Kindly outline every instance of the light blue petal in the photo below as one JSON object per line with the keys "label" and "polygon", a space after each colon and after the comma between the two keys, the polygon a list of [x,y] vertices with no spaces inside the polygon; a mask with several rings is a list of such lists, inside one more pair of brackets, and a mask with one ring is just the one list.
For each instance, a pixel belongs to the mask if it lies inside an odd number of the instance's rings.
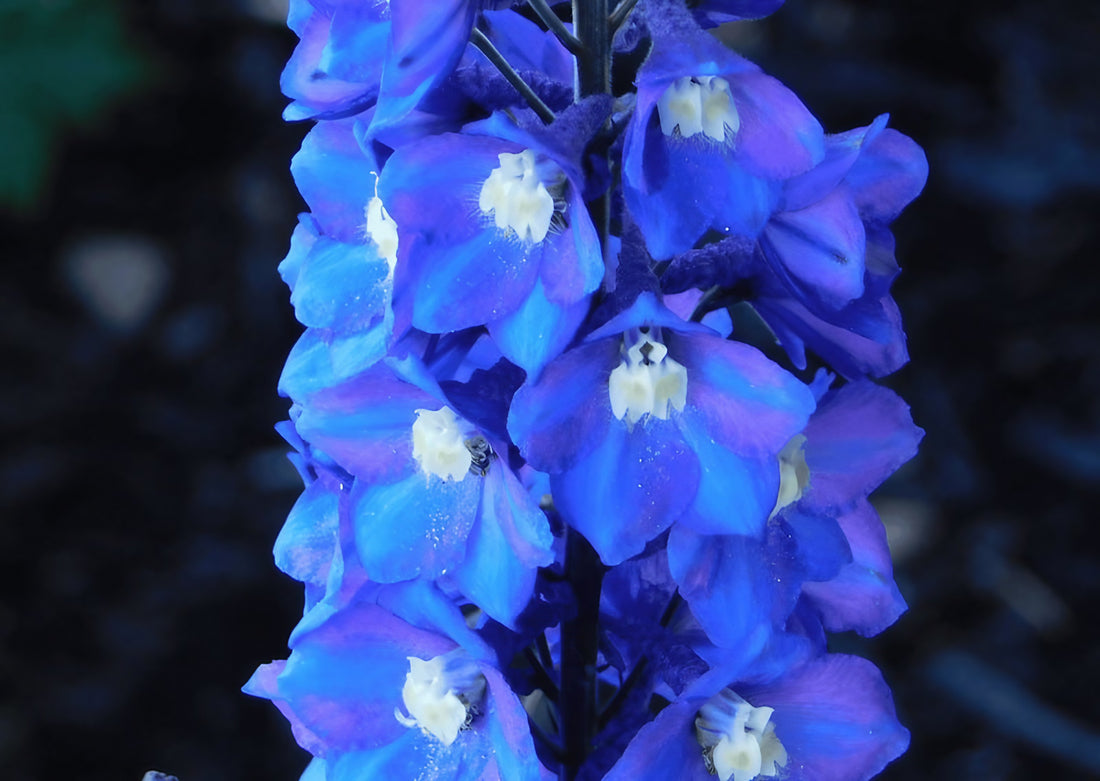
{"label": "light blue petal", "polygon": [[404,479],[392,484],[377,484],[361,492],[358,488],[354,491],[352,512],[357,550],[369,577],[374,581],[388,583],[421,577],[437,578],[458,566],[465,559],[468,536],[475,520],[482,487],[480,477],[470,474],[460,481],[447,481],[434,476],[427,476],[418,470]]}
{"label": "light blue petal", "polygon": [[519,309],[502,319],[488,324],[490,334],[502,353],[511,361],[525,370],[531,379],[536,379],[548,362],[559,355],[571,342],[589,310],[589,302],[587,298],[565,307],[548,300],[541,280],[536,280],[534,288]]}
{"label": "light blue petal", "polygon": [[470,536],[466,558],[456,572],[456,580],[463,593],[494,619],[510,627],[529,601],[534,585],[537,567],[549,565],[553,560],[553,538],[545,515],[526,493],[510,470],[498,461],[492,464],[484,480],[484,487],[478,520]]}

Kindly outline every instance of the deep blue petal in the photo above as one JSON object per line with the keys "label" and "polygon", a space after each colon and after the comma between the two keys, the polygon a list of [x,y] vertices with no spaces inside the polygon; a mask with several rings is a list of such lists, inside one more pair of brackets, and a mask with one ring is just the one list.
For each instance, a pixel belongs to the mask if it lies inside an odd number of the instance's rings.
{"label": "deep blue petal", "polygon": [[523,455],[534,468],[550,473],[559,472],[572,467],[579,459],[585,457],[605,436],[605,432],[613,420],[608,392],[608,378],[618,359],[618,345],[612,340],[600,340],[568,351],[549,364],[535,383],[528,382],[516,392],[508,419],[508,431]]}
{"label": "deep blue petal", "polygon": [[778,591],[789,586],[777,584],[769,568],[763,544],[751,538],[738,535],[699,535],[689,530],[682,524],[677,524],[669,534],[668,555],[670,572],[680,586],[680,592],[714,644],[724,648],[735,649],[742,659],[752,659],[762,649],[772,633]]}
{"label": "deep blue petal", "polygon": [[663,709],[651,723],[641,728],[620,759],[605,776],[605,781],[668,781],[675,778],[684,781],[709,781],[714,777],[706,770],[701,747],[694,735],[694,719],[704,700],[691,699],[678,701]]}
{"label": "deep blue petal", "polygon": [[699,480],[699,462],[673,421],[647,418],[629,428],[624,421],[613,420],[607,429],[606,437],[567,471],[550,476],[554,502],[568,523],[582,533],[597,551],[605,564],[614,565],[641,552],[647,543],[669,527],[693,501]]}

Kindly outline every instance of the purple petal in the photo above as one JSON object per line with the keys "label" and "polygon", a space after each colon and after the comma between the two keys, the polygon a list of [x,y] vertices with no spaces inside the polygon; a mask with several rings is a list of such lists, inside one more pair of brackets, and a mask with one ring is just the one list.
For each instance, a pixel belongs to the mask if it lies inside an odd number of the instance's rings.
{"label": "purple petal", "polygon": [[296,425],[301,436],[334,459],[355,476],[370,481],[392,481],[409,473],[415,466],[412,456],[412,426],[416,419],[416,409],[436,410],[444,406],[437,398],[396,377],[387,366],[380,365],[341,385],[316,392],[304,406]]}
{"label": "purple petal", "polygon": [[867,781],[908,748],[909,733],[896,719],[891,693],[878,670],[869,662],[858,657],[831,654],[809,663],[770,684],[738,687],[738,693],[756,707],[767,706],[775,709],[772,719],[777,734],[790,756],[787,770],[791,781]]}
{"label": "purple petal", "polygon": [[781,273],[793,275],[795,285],[808,296],[819,299],[836,310],[861,295],[864,289],[866,239],[863,224],[847,189],[842,188],[834,191],[818,202],[799,211],[778,214],[766,226],[763,241],[766,258],[780,266]]}
{"label": "purple petal", "polygon": [[827,582],[812,582],[803,584],[803,593],[816,608],[826,629],[833,632],[854,630],[864,636],[873,636],[891,625],[908,608],[894,581],[885,528],[878,515],[868,502],[862,500],[851,510],[841,515],[837,519],[850,545],[853,559],[837,576]]}
{"label": "purple petal", "polygon": [[582,345],[563,354],[549,364],[535,383],[528,382],[515,393],[508,420],[509,433],[523,455],[534,468],[549,473],[556,473],[572,467],[578,460],[586,456],[603,439],[612,419],[607,379],[618,361],[618,345],[615,339],[606,339]]}
{"label": "purple petal", "polygon": [[899,467],[915,455],[924,432],[913,424],[908,407],[903,400],[891,391],[865,380],[850,383],[826,395],[806,428],[805,454],[810,471],[810,487],[805,499],[816,507],[844,507],[866,496]]}
{"label": "purple petal", "polygon": [[892,129],[885,129],[866,146],[863,153],[845,180],[855,194],[856,204],[865,218],[869,220],[887,223],[893,220],[907,204],[921,192],[928,177],[928,162],[923,150],[910,138]]}
{"label": "purple petal", "polygon": [[605,781],[667,781],[674,778],[683,781],[709,781],[714,778],[706,769],[701,746],[694,735],[694,719],[704,700],[698,699],[676,701],[662,710],[653,721],[641,728],[628,746],[622,757],[604,777]]}
{"label": "purple petal", "polygon": [[790,438],[803,429],[815,404],[808,388],[753,347],[706,334],[673,333],[668,335],[669,354],[688,368],[687,405],[698,410],[700,423],[719,444],[745,457],[775,458]]}
{"label": "purple petal", "polygon": [[752,174],[771,179],[785,179],[807,171],[825,158],[825,137],[822,127],[796,95],[776,79],[759,72],[743,72],[730,79],[730,86],[735,106],[739,114],[740,126],[735,139],[738,159]]}

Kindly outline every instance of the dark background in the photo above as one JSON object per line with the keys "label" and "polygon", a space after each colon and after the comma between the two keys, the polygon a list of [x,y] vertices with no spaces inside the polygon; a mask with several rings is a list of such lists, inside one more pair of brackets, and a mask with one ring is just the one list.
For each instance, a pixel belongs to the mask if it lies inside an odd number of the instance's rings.
{"label": "dark background", "polygon": [[[280,656],[300,609],[300,588],[275,570],[268,552],[299,487],[272,426],[288,408],[274,393],[278,371],[298,331],[276,269],[301,205],[286,168],[306,128],[281,123],[277,76],[294,43],[277,0],[10,0],[0,4],[0,335],[4,367],[0,395],[0,566],[6,581],[0,612],[0,779],[137,781],[154,767],[191,781],[295,779],[307,761],[274,708],[237,692],[257,664]],[[880,777],[894,780],[1100,778],[1100,636],[1094,619],[1100,587],[1094,520],[1100,477],[1100,323],[1096,316],[1100,231],[1100,4],[1083,2],[864,0],[792,0],[772,19],[730,32],[742,51],[795,89],[832,132],[864,124],[883,111],[927,149],[932,171],[926,191],[895,224],[903,273],[895,287],[910,337],[912,363],[890,379],[928,433],[920,455],[875,496],[889,529],[909,613],[875,642],[839,636],[835,648],[866,654],[882,666],[913,738],[912,749]]]}

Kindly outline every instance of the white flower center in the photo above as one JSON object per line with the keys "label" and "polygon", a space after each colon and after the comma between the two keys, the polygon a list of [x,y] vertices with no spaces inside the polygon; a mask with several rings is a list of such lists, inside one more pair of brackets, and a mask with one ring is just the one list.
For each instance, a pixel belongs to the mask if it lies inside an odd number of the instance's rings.
{"label": "white flower center", "polygon": [[394,715],[399,722],[408,727],[417,727],[436,738],[445,746],[450,746],[456,739],[460,730],[468,726],[487,685],[475,662],[456,651],[429,660],[407,657],[410,667],[402,691],[402,700],[408,716],[395,707]]}
{"label": "white flower center", "polygon": [[804,447],[806,440],[805,435],[799,434],[792,438],[784,447],[778,457],[779,461],[781,481],[775,506],[769,516],[769,520],[786,507],[798,501],[802,496],[810,481],[810,471],[805,459]]}
{"label": "white flower center", "polygon": [[436,411],[416,409],[417,418],[412,427],[413,455],[423,473],[429,476],[434,475],[443,479],[461,481],[469,473],[473,457],[465,442],[465,436],[453,411],[445,406]]}
{"label": "white flower center", "polygon": [[380,198],[376,195],[369,202],[366,208],[366,232],[377,247],[378,256],[386,260],[389,266],[391,277],[396,265],[396,256],[398,245],[398,237],[396,223],[386,211]]}
{"label": "white flower center", "polygon": [[625,419],[630,427],[647,415],[660,419],[668,419],[672,411],[681,412],[686,402],[687,371],[685,367],[668,356],[666,346],[651,337],[647,328],[645,333],[638,331],[624,336],[622,362],[609,375],[609,396],[613,414],[620,420]]}
{"label": "white flower center", "polygon": [[730,689],[724,689],[701,708],[695,720],[696,736],[702,748],[707,768],[722,781],[751,781],[759,777],[775,777],[787,762],[787,752],[776,735],[774,725],[769,722],[774,710],[769,707],[754,707]]}
{"label": "white flower center", "polygon": [[662,132],[667,136],[672,136],[678,127],[681,136],[687,138],[701,133],[718,142],[726,142],[727,127],[730,134],[736,134],[740,125],[739,115],[733,101],[728,82],[724,78],[713,76],[699,76],[678,78],[666,90],[658,101],[657,108]]}
{"label": "white flower center", "polygon": [[[536,243],[541,242],[549,231],[556,208],[555,199],[545,184],[536,166],[536,159],[533,150],[527,149],[518,154],[502,153],[498,155],[500,166],[492,171],[482,185],[479,197],[479,207],[482,213],[487,215],[492,213],[496,227],[503,230],[512,230],[522,240],[529,240]],[[564,186],[564,174],[548,178],[555,192]]]}

